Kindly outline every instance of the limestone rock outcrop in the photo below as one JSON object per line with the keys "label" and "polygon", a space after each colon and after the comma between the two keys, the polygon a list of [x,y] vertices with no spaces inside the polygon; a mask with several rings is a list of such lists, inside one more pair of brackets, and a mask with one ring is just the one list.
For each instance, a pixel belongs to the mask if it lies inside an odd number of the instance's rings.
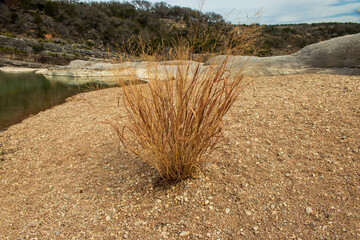
{"label": "limestone rock outcrop", "polygon": [[306,64],[313,67],[327,68],[336,67],[360,68],[360,34],[355,34],[336,38],[310,45],[305,47],[298,52],[292,55],[293,56],[301,59]]}
{"label": "limestone rock outcrop", "polygon": [[[307,46],[295,54],[283,56],[265,57],[229,56],[227,60],[226,67],[231,73],[236,74],[239,70],[245,75],[257,76],[268,75],[281,75],[303,73],[325,73],[351,75],[360,75],[360,34],[354,34],[336,38]],[[71,81],[68,79],[77,79],[77,81],[86,82],[93,81],[111,83],[115,83],[119,78],[124,79],[148,81],[155,77],[165,80],[172,79],[175,75],[179,66],[183,67],[190,66],[195,69],[197,62],[180,61],[150,62],[124,62],[115,64],[109,61],[99,58],[89,58],[90,60],[72,60],[69,65],[45,68],[36,72],[42,74],[49,78],[66,81]],[[224,60],[226,56],[221,55],[212,58],[204,64],[200,63],[201,71],[205,71],[213,65],[221,64]],[[18,39],[15,44],[20,49],[28,45],[28,43]]]}
{"label": "limestone rock outcrop", "polygon": [[[245,64],[244,74],[251,75],[272,75],[283,74],[306,73],[313,73],[317,72],[322,73],[326,73],[353,74],[360,75],[360,34],[355,34],[336,38],[307,46],[295,54],[283,56],[263,57],[230,56],[227,61],[227,68],[230,70],[240,70]],[[219,64],[223,62],[226,56],[217,56],[210,59],[206,64],[207,65]]]}

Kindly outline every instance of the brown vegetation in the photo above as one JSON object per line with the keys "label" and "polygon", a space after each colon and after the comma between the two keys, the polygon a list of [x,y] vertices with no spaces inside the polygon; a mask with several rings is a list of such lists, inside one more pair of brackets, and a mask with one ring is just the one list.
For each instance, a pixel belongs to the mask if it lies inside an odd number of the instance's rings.
{"label": "brown vegetation", "polygon": [[[213,69],[203,69],[199,63],[193,64],[178,65],[173,79],[163,81],[156,77],[145,86],[133,85],[123,87],[124,93],[124,100],[126,107],[126,114],[130,119],[130,126],[123,127],[130,131],[125,133],[122,126],[114,126],[118,135],[125,146],[156,169],[166,181],[178,181],[189,177],[204,161],[204,155],[212,152],[221,139],[222,120],[244,86],[241,76],[231,79],[225,69],[226,60],[223,64]],[[155,66],[151,70],[159,71]]]}
{"label": "brown vegetation", "polygon": [[[207,155],[214,151],[218,144],[222,139],[222,132],[223,118],[237,98],[239,94],[247,84],[242,77],[240,68],[233,71],[226,68],[228,57],[232,52],[243,53],[256,41],[258,27],[252,25],[233,30],[229,36],[223,37],[223,29],[207,29],[201,32],[198,25],[192,25],[193,36],[189,38],[174,39],[172,48],[166,49],[162,48],[151,50],[151,57],[156,61],[147,69],[147,75],[154,77],[144,86],[134,85],[131,80],[129,86],[123,85],[123,101],[126,107],[125,117],[129,117],[129,126],[123,126],[111,123],[124,146],[155,168],[163,179],[169,182],[177,182],[191,176],[203,163]],[[213,36],[217,36],[216,40],[223,43],[225,38],[229,39],[226,46],[222,46],[227,53],[223,61],[217,65],[207,67],[203,67],[202,63],[192,61],[193,54],[206,45]],[[148,57],[148,53],[152,46],[147,42],[141,45],[144,58]],[[159,59],[176,60],[176,64],[168,66],[156,62]],[[214,42],[212,46],[207,46],[210,54],[218,49],[217,42]],[[137,79],[134,69],[133,79]],[[198,39],[204,40],[199,43]],[[204,37],[199,39],[199,35]]]}

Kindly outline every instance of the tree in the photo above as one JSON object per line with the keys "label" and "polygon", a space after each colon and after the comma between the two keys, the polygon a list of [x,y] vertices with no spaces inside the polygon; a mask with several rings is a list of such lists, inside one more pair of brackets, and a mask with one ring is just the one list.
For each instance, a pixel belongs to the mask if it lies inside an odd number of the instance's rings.
{"label": "tree", "polygon": [[152,8],[154,13],[160,18],[166,18],[168,15],[169,11],[169,7],[170,5],[164,2],[157,2],[159,3],[155,3]]}
{"label": "tree", "polygon": [[59,6],[57,2],[49,1],[45,3],[44,9],[46,14],[53,17],[57,16],[59,13]]}
{"label": "tree", "polygon": [[152,6],[152,3],[148,2],[149,1],[137,0],[133,0],[132,2],[135,7],[138,11],[150,11]]}

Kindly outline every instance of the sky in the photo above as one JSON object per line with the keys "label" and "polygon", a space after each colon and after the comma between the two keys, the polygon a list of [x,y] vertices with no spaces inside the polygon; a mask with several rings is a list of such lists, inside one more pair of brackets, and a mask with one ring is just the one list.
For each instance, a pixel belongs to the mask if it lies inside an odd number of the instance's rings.
{"label": "sky", "polygon": [[[204,12],[215,12],[224,16],[226,20],[236,23],[246,23],[246,16],[253,17],[259,10],[261,13],[255,20],[255,22],[263,24],[280,24],[303,23],[336,22],[353,22],[360,23],[360,12],[356,11],[360,8],[360,0],[205,0],[202,10]],[[173,6],[189,7],[195,9],[199,9],[199,0],[147,0],[150,2],[166,2]]]}

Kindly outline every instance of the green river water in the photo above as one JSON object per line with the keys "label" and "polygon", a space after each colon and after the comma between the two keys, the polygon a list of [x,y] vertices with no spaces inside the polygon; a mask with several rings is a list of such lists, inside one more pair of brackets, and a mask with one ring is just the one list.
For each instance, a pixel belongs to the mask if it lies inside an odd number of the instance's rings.
{"label": "green river water", "polygon": [[89,91],[89,86],[68,86],[61,82],[48,80],[43,75],[32,73],[6,73],[0,71],[0,132],[12,125],[20,122],[29,116],[52,107],[53,106],[63,103],[67,98],[80,92]]}

